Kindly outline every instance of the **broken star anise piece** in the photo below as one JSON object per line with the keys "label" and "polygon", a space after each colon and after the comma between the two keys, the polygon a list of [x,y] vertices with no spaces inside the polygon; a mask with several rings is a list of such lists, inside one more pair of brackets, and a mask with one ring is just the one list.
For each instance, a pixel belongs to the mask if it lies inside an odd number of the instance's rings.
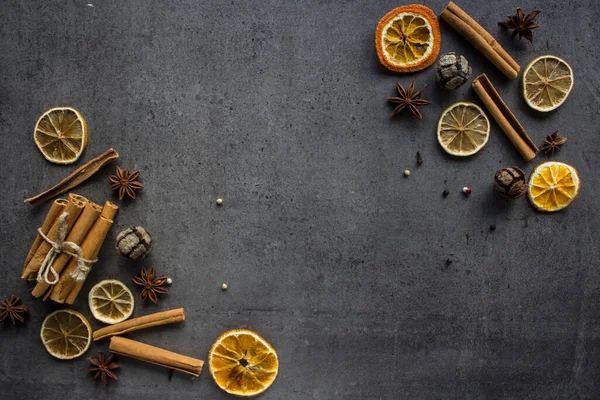
{"label": "broken star anise piece", "polygon": [[499,22],[499,26],[500,25],[508,29],[514,30],[512,35],[513,39],[519,33],[519,39],[524,37],[532,43],[533,36],[532,35],[532,30],[537,28],[540,26],[533,21],[541,11],[539,10],[535,10],[530,13],[526,16],[521,8],[517,8],[517,14],[513,16],[508,16],[507,20]]}
{"label": "broken star anise piece", "polygon": [[141,300],[149,299],[156,304],[158,299],[157,294],[164,294],[169,293],[167,289],[160,287],[167,281],[168,277],[166,276],[162,276],[156,277],[156,273],[154,268],[151,268],[149,272],[146,272],[145,268],[142,268],[140,276],[133,277],[133,282],[138,285],[143,287],[141,295]]}
{"label": "broken star anise piece", "polygon": [[428,86],[424,85],[422,89],[415,93],[414,92],[414,85],[415,81],[413,80],[409,86],[408,90],[405,90],[401,84],[397,82],[396,87],[400,97],[389,97],[387,101],[397,105],[391,114],[390,118],[394,116],[403,110],[408,107],[413,114],[422,120],[422,115],[417,107],[419,106],[430,105],[429,101],[420,98],[424,89]]}
{"label": "broken star anise piece", "polygon": [[551,135],[547,136],[542,147],[542,149],[546,154],[551,153],[553,156],[556,151],[560,151],[560,147],[567,141],[567,137],[560,137],[558,134],[558,130]]}
{"label": "broken star anise piece", "polygon": [[13,295],[9,298],[5,296],[5,300],[0,301],[0,321],[5,320],[9,316],[14,326],[17,320],[22,323],[24,322],[24,318],[21,314],[27,312],[27,307],[21,303],[21,299]]}
{"label": "broken star anise piece", "polygon": [[131,170],[124,170],[117,166],[116,169],[116,175],[109,176],[109,178],[112,183],[110,190],[119,190],[119,200],[122,200],[125,194],[134,200],[136,197],[135,190],[143,189],[143,185],[135,179],[140,175],[140,171],[129,172]]}
{"label": "broken star anise piece", "polygon": [[93,378],[95,380],[100,378],[104,386],[107,386],[108,382],[107,376],[115,380],[118,380],[117,376],[112,370],[120,368],[119,364],[113,361],[114,356],[111,352],[107,358],[103,352],[99,351],[97,357],[89,357],[88,360],[92,365],[86,369],[89,372],[96,372]]}

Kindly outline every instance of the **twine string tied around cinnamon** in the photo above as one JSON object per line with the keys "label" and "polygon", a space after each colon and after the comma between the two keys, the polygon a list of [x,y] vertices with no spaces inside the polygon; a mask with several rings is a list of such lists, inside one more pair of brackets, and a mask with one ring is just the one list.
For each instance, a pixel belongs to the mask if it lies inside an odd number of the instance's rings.
{"label": "twine string tied around cinnamon", "polygon": [[[93,260],[88,260],[82,257],[81,253],[81,249],[76,243],[65,241],[67,234],[67,223],[68,213],[63,211],[58,220],[57,232],[55,241],[53,241],[46,236],[39,227],[38,231],[39,235],[52,246],[45,258],[38,272],[37,281],[44,282],[49,285],[55,285],[59,280],[59,275],[52,266],[56,258],[61,252],[77,258],[77,267],[71,274],[75,281],[79,282],[83,282],[91,268],[91,264],[97,262],[97,259]],[[49,278],[52,274],[52,279]]]}

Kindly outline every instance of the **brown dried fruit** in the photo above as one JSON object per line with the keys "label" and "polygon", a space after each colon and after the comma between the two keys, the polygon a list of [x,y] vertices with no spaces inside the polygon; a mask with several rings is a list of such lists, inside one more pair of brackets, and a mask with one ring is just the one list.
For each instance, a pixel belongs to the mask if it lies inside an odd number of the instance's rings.
{"label": "brown dried fruit", "polygon": [[524,195],[527,191],[527,181],[524,172],[518,168],[515,167],[511,168],[504,168],[497,171],[494,178],[497,191],[507,197],[515,199]]}

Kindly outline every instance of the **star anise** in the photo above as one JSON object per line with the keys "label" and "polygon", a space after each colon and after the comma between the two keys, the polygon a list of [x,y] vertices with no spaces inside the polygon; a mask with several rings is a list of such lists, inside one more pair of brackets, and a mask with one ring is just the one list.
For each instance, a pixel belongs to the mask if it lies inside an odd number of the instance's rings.
{"label": "star anise", "polygon": [[5,300],[0,301],[0,321],[4,320],[9,316],[14,326],[17,320],[22,323],[24,322],[24,318],[21,314],[27,312],[27,307],[21,303],[21,299],[13,295],[9,298],[5,296]]}
{"label": "star anise", "polygon": [[547,136],[542,147],[542,149],[546,154],[551,153],[553,156],[556,151],[560,151],[560,147],[567,141],[567,137],[560,137],[558,134],[558,130],[551,135]]}
{"label": "star anise", "polygon": [[138,285],[144,287],[141,294],[141,300],[149,299],[156,304],[158,299],[157,294],[164,294],[169,293],[167,289],[160,287],[167,281],[168,277],[166,276],[162,276],[156,277],[155,269],[151,268],[149,272],[146,272],[145,268],[142,268],[140,276],[133,277],[133,282]]}
{"label": "star anise", "polygon": [[417,106],[430,105],[429,101],[420,98],[423,91],[428,85],[424,85],[422,89],[415,93],[414,92],[414,85],[415,81],[413,80],[410,85],[407,92],[400,83],[396,82],[396,87],[399,93],[399,97],[389,97],[387,102],[398,104],[393,111],[390,118],[394,116],[403,110],[408,107],[413,114],[422,120],[422,115]]}
{"label": "star anise", "polygon": [[523,10],[521,8],[517,8],[517,14],[514,16],[508,16],[507,20],[499,22],[499,26],[500,25],[508,29],[513,29],[514,31],[512,35],[513,39],[518,33],[520,39],[524,37],[532,43],[532,30],[537,28],[540,26],[533,21],[541,11],[539,10],[535,10],[530,13],[525,17]]}
{"label": "star anise", "polygon": [[108,382],[107,376],[115,380],[119,380],[118,379],[115,373],[110,370],[121,368],[119,364],[113,361],[114,355],[110,353],[107,358],[103,352],[99,351],[97,357],[89,357],[88,360],[92,365],[86,369],[88,372],[92,372],[97,371],[93,378],[95,381],[99,376],[104,386],[107,386]]}
{"label": "star anise", "polygon": [[131,170],[124,170],[117,166],[116,169],[116,175],[109,176],[109,178],[112,183],[110,190],[119,190],[119,200],[122,200],[126,193],[130,198],[135,199],[136,197],[135,190],[143,189],[143,184],[135,180],[139,175],[140,171],[129,172]]}

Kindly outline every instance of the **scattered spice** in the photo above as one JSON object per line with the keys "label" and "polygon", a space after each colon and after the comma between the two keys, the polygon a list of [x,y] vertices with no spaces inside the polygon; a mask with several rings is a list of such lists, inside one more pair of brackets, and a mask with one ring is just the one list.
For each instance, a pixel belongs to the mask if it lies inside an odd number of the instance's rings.
{"label": "scattered spice", "polygon": [[516,167],[510,168],[502,168],[495,172],[494,179],[496,190],[503,195],[509,198],[515,199],[524,195],[527,191],[528,186],[525,174],[522,170]]}
{"label": "scattered spice", "polygon": [[421,156],[421,154],[418,150],[416,154],[417,160],[417,165],[419,166],[423,164],[423,160]]}
{"label": "scattered spice", "polygon": [[468,81],[472,74],[472,68],[470,67],[466,58],[453,52],[452,52],[441,55],[435,67],[436,77],[439,84],[446,89],[450,90],[454,90]]}
{"label": "scattered spice", "polygon": [[485,73],[480,75],[472,81],[472,87],[489,112],[494,118],[501,129],[525,160],[530,162],[536,155],[538,149],[518,120],[503,100]]}
{"label": "scattered spice", "polygon": [[387,102],[398,104],[393,111],[390,118],[401,112],[403,110],[408,107],[413,114],[422,120],[422,115],[417,107],[420,106],[430,105],[429,101],[420,98],[427,85],[424,85],[422,89],[415,93],[414,92],[414,86],[415,80],[413,79],[407,92],[400,83],[396,82],[396,87],[400,97],[389,97]]}
{"label": "scattered spice", "polygon": [[468,197],[471,193],[472,191],[470,187],[466,187],[466,186],[462,188],[462,192]]}
{"label": "scattered spice", "polygon": [[443,197],[445,198],[449,195],[449,191],[446,189],[445,189],[442,194]]}
{"label": "scattered spice", "polygon": [[27,307],[21,303],[21,299],[13,295],[9,298],[5,296],[5,300],[0,301],[0,321],[2,321],[9,317],[11,319],[13,326],[18,321],[22,323],[24,322],[24,317],[20,314],[27,313]]}
{"label": "scattered spice", "polygon": [[172,278],[168,277],[170,278],[167,278],[166,283],[169,285],[171,285],[173,282]]}
{"label": "scattered spice", "polygon": [[51,188],[33,197],[24,200],[25,203],[33,203],[50,199],[76,187],[91,177],[103,166],[119,157],[118,153],[112,148],[102,154],[84,164],[60,182]]}
{"label": "scattered spice", "polygon": [[483,27],[469,15],[457,5],[454,2],[450,1],[440,14],[440,17],[448,23],[455,31],[461,35],[477,49],[484,56],[491,62],[506,76],[510,79],[515,79],[518,75],[520,67],[517,63]]}
{"label": "scattered spice", "polygon": [[87,368],[87,372],[96,372],[93,378],[95,380],[100,378],[104,386],[107,386],[108,382],[107,376],[115,380],[118,380],[117,376],[112,370],[120,368],[119,364],[113,361],[114,354],[109,353],[107,358],[102,351],[98,351],[98,355],[95,357],[89,357],[88,361],[93,365]]}
{"label": "scattered spice", "polygon": [[126,194],[132,199],[136,198],[135,190],[143,189],[143,185],[139,182],[135,180],[139,175],[141,171],[136,171],[132,172],[128,169],[124,170],[117,166],[116,169],[116,175],[109,176],[109,178],[112,183],[110,190],[119,190],[119,200],[122,200]]}
{"label": "scattered spice", "polygon": [[490,224],[489,230],[492,232],[496,230],[496,225],[492,224],[491,226]]}
{"label": "scattered spice", "polygon": [[567,141],[567,137],[560,137],[558,134],[558,130],[551,135],[547,136],[541,149],[547,154],[551,153],[553,156],[556,151],[560,151],[560,147]]}
{"label": "scattered spice", "polygon": [[160,287],[169,279],[165,276],[160,276],[156,277],[156,273],[154,268],[151,268],[149,272],[146,272],[146,268],[142,268],[140,276],[133,277],[133,282],[138,285],[143,287],[141,295],[141,300],[149,299],[156,304],[158,299],[157,294],[164,294],[169,293],[167,289]]}
{"label": "scattered spice", "polygon": [[223,204],[223,200],[222,198],[218,198],[216,201],[217,206],[218,205],[222,205]]}
{"label": "scattered spice", "polygon": [[404,172],[404,176],[406,177],[410,176],[411,172],[410,170],[406,169]]}
{"label": "scattered spice", "polygon": [[509,19],[499,22],[499,25],[505,28],[514,30],[512,36],[513,39],[519,33],[519,39],[524,37],[532,43],[533,36],[532,35],[532,30],[537,28],[540,26],[533,21],[541,11],[539,10],[535,10],[530,13],[526,16],[521,8],[517,8],[517,12],[516,15],[506,17]]}
{"label": "scattered spice", "polygon": [[447,268],[452,264],[452,260],[448,259],[446,259],[445,263],[445,267]]}
{"label": "scattered spice", "polygon": [[225,283],[223,283],[221,287],[222,290],[224,291],[228,289],[228,285]]}
{"label": "scattered spice", "polygon": [[149,254],[152,248],[152,238],[148,231],[141,226],[131,226],[122,231],[117,235],[116,242],[116,248],[118,253],[127,258],[134,261],[141,260]]}

